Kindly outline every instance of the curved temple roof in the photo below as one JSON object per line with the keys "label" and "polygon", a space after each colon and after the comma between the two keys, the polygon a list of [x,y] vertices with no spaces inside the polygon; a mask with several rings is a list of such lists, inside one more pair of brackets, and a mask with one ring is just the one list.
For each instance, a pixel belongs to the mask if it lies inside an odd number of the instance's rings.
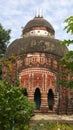
{"label": "curved temple roof", "polygon": [[25,38],[17,39],[13,42],[12,41],[12,45],[11,43],[7,50],[5,56],[5,58],[8,58],[13,55],[19,55],[27,53],[36,52],[42,52],[51,53],[59,56],[63,56],[65,52],[69,51],[68,50],[66,46],[61,45],[59,40],[55,39],[53,39],[46,37],[47,38],[43,37],[33,36]]}
{"label": "curved temple roof", "polygon": [[[66,46],[61,45],[59,40],[53,38],[46,36],[48,37],[40,36],[27,36],[29,37],[25,37],[18,39],[17,39],[11,43],[9,47],[8,46],[7,50],[5,54],[5,57],[6,59],[12,56],[16,56],[15,55],[17,56],[23,54],[35,52],[42,52],[51,53],[59,56],[63,56],[65,52],[69,51],[68,50]],[[48,30],[54,34],[55,32],[52,26],[49,22],[44,19],[42,18],[44,17],[35,17],[35,18],[29,21],[26,25],[23,30],[23,34],[24,33],[27,31],[31,30],[31,28],[36,27],[44,27]]]}
{"label": "curved temple roof", "polygon": [[25,26],[23,30],[23,33],[27,31],[33,27],[44,27],[48,30],[49,30],[54,33],[55,32],[54,29],[50,23],[42,17],[35,17],[35,18],[29,21]]}

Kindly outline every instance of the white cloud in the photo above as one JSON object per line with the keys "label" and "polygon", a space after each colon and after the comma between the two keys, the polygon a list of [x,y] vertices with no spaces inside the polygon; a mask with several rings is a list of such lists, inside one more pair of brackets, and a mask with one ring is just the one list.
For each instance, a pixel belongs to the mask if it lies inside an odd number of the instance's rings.
{"label": "white cloud", "polygon": [[46,19],[52,24],[55,29],[56,33],[56,37],[62,39],[68,38],[67,39],[71,36],[70,35],[68,36],[63,29],[64,27],[64,23],[63,23],[65,19],[71,15],[73,15],[73,0],[34,0],[36,1],[32,0],[28,1],[29,0],[1,0],[0,3],[0,24],[1,22],[4,26],[4,27],[8,29],[9,27],[12,31],[11,36],[11,38],[12,36],[11,41],[15,39],[20,37],[21,33],[21,27],[24,26],[25,26],[25,24],[35,16],[35,11],[38,7],[38,9],[43,9],[44,14],[43,14]]}

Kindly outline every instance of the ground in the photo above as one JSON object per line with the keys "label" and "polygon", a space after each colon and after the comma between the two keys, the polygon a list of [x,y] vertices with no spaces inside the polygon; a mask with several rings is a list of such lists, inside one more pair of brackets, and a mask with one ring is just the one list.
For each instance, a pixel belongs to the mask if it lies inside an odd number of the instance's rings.
{"label": "ground", "polygon": [[[32,130],[32,127],[38,122],[43,121],[46,122],[44,121],[48,122],[51,122],[56,123],[54,122],[58,123],[56,122],[67,123],[73,125],[73,115],[63,115],[49,114],[35,113],[35,115],[31,118],[30,125],[31,126],[30,130]],[[72,129],[73,129],[73,128],[72,127]]]}
{"label": "ground", "polygon": [[68,121],[72,122],[73,120],[73,115],[60,115],[52,114],[48,114],[36,113],[31,119],[31,121],[35,121],[44,120],[48,120],[53,121],[51,120],[58,121]]}

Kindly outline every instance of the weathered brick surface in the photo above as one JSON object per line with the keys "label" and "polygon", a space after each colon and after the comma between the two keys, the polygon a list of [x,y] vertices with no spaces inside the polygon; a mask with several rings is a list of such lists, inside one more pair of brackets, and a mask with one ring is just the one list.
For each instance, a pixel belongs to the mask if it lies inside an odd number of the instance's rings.
{"label": "weathered brick surface", "polygon": [[22,55],[18,57],[15,61],[16,62],[12,62],[10,66],[7,66],[7,64],[4,65],[3,70],[3,77],[4,79],[8,77],[6,76],[9,76],[10,82],[13,83],[14,83],[14,80],[17,75],[19,76],[20,83],[20,87],[26,87],[29,101],[32,102],[34,102],[34,96],[36,89],[36,88],[40,88],[39,89],[41,96],[41,100],[40,111],[43,112],[47,112],[49,111],[49,107],[48,102],[49,104],[48,98],[48,94],[50,89],[51,89],[54,95],[54,102],[52,112],[63,114],[69,114],[73,113],[73,109],[72,111],[73,106],[72,102],[73,97],[73,93],[71,91],[69,94],[69,89],[68,91],[64,85],[64,87],[60,89],[60,87],[57,83],[58,79],[69,80],[67,79],[72,79],[72,75],[69,75],[68,78],[66,74],[62,75],[59,77],[58,72],[60,67],[60,71],[65,72],[67,71],[63,66],[59,67],[59,63],[60,59],[59,57],[51,54],[48,54],[35,52],[33,53],[29,53],[25,55],[22,56]]}

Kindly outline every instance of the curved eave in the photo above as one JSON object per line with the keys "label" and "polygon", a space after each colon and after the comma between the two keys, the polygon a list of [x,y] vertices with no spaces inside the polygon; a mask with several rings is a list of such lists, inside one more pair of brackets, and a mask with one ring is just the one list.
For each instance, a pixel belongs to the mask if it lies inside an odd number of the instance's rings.
{"label": "curved eave", "polygon": [[42,52],[43,54],[43,52],[47,53],[51,53],[62,57],[64,54],[65,53],[68,51],[67,47],[63,45],[61,45],[59,40],[46,37],[42,37],[34,36],[36,37],[31,36],[31,37],[22,38],[20,39],[16,39],[13,43],[12,41],[12,45],[11,43],[10,45],[7,49],[6,53],[5,54],[5,58],[8,58],[12,56],[16,56],[28,53],[37,52]]}

